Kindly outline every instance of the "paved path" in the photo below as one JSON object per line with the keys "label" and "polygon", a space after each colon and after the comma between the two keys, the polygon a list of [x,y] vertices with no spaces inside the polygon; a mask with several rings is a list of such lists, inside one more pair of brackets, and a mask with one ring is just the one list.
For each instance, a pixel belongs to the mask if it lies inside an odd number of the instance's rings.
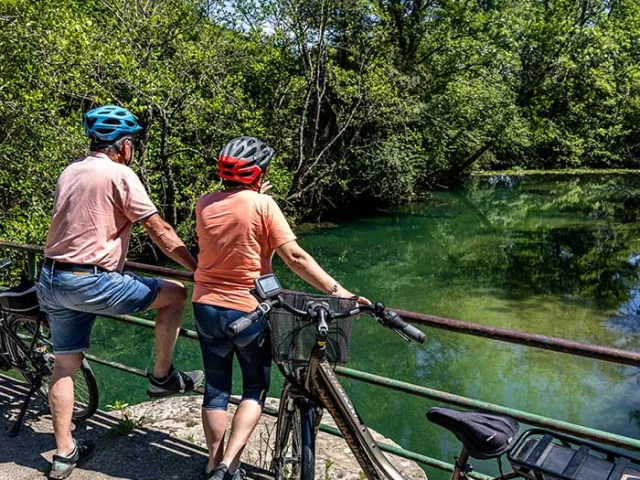
{"label": "paved path", "polygon": [[[171,398],[148,402],[128,407],[126,414],[141,426],[126,435],[115,434],[123,412],[99,412],[91,419],[77,426],[73,436],[82,439],[91,439],[97,443],[96,454],[73,473],[69,480],[125,479],[130,480],[189,480],[197,478],[207,458],[200,417],[201,396]],[[33,399],[21,432],[17,438],[9,438],[8,431],[17,415],[26,390],[22,385],[0,374],[0,480],[42,479],[49,468],[54,445],[51,421],[47,406],[39,399]],[[316,479],[355,480],[362,478],[360,470],[344,440],[320,432],[316,447]],[[275,418],[264,415],[249,441],[243,457],[250,478],[257,480],[273,480],[272,475],[264,469],[269,468],[275,427]],[[392,456],[391,460],[407,479],[426,479],[425,474],[416,463]],[[277,399],[268,399],[267,405],[277,408]],[[391,443],[379,434],[372,432],[376,439]],[[333,426],[332,419],[325,415],[324,421]],[[236,408],[230,405],[229,416]]]}
{"label": "paved path", "polygon": [[[77,438],[95,440],[98,446],[96,454],[71,476],[69,480],[120,479],[195,479],[206,459],[206,450],[192,443],[175,437],[155,428],[141,428],[126,436],[111,437],[106,433],[120,421],[115,415],[98,412],[92,419],[78,426],[75,432]],[[20,434],[15,438],[8,438],[8,430],[18,412],[25,389],[8,380],[0,376],[0,480],[42,479],[50,464],[54,443],[50,414],[44,414],[48,408],[39,400],[34,400]]]}

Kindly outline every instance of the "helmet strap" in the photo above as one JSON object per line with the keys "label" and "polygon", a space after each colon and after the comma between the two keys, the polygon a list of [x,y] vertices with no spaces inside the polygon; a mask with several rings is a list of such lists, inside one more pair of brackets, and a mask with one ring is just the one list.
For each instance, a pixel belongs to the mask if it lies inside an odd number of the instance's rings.
{"label": "helmet strap", "polygon": [[257,191],[259,192],[264,181],[264,179],[266,175],[266,171],[262,171],[260,174],[252,184],[248,185],[248,187],[252,190]]}

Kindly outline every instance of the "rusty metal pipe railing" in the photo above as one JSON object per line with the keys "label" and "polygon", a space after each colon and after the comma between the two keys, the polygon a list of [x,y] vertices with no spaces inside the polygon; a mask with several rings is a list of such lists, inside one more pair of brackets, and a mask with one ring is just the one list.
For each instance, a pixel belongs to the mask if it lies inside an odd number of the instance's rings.
{"label": "rusty metal pipe railing", "polygon": [[396,309],[394,309],[402,318],[413,324],[427,326],[444,330],[498,340],[548,350],[602,360],[632,366],[640,366],[640,352],[636,352],[578,342],[555,337],[551,337],[502,328],[489,325],[479,324]]}
{"label": "rusty metal pipe railing", "polygon": [[[147,273],[154,274],[165,277],[188,281],[193,281],[193,274],[187,271],[136,262],[128,261],[125,263],[125,267],[132,270]],[[44,253],[44,248],[40,246],[25,244],[21,244],[13,242],[5,241],[0,240],[0,247],[24,251],[29,253],[42,254]]]}
{"label": "rusty metal pipe railing", "polygon": [[[382,451],[432,467],[437,469],[452,472],[454,467],[452,464],[411,451],[398,447],[384,443],[376,442]],[[108,367],[113,368],[142,377],[147,377],[147,373],[140,369],[92,355],[87,354],[86,358],[91,361]],[[333,436],[344,438],[338,429],[325,424],[320,424],[320,430]],[[476,472],[470,472],[469,476],[475,480],[493,480],[491,476]],[[262,413],[272,417],[277,417],[278,413],[276,409],[265,406]],[[240,402],[241,398],[231,395],[230,402],[237,406]],[[197,392],[203,394],[202,388],[198,388]]]}
{"label": "rusty metal pipe railing", "polygon": [[[402,310],[395,309],[403,318],[411,323],[481,337],[553,351],[581,356],[631,366],[640,366],[640,352],[636,352],[578,342],[570,340],[497,327]],[[193,281],[193,275],[187,271],[133,262],[127,262],[125,267],[141,272],[188,281]],[[12,242],[0,241],[0,247],[12,248],[33,253],[43,253],[43,248],[38,246],[19,244]]]}
{"label": "rusty metal pipe railing", "polygon": [[615,446],[640,451],[640,439],[635,439],[543,416],[506,407],[499,405],[454,394],[369,373],[340,366],[337,366],[335,370],[338,375],[362,382],[387,388],[420,397],[438,401],[467,409],[487,411],[501,415],[507,415],[532,426],[542,427]]}
{"label": "rusty metal pipe railing", "polygon": [[[558,338],[550,337],[412,312],[397,310],[405,319],[415,324],[549,350],[634,366],[640,365],[640,352],[632,352],[606,347],[596,346]],[[574,424],[472,399],[441,391],[339,366],[336,371],[340,375],[359,381],[466,408],[481,409],[503,414],[511,415],[531,425],[546,427],[625,448],[636,450],[640,449],[640,441]],[[137,271],[187,281],[193,281],[193,275],[186,271],[134,262],[126,262],[126,268]],[[454,467],[447,463],[413,452],[385,444],[378,444],[382,450],[436,468],[450,471]],[[29,264],[29,271],[33,276],[37,270],[36,255],[42,253],[42,247],[0,241],[0,247],[12,248],[28,252]],[[145,376],[144,372],[128,365],[99,358],[89,355],[90,360],[130,373]],[[148,328],[155,328],[155,322],[130,316],[108,316],[119,321]],[[197,339],[197,332],[182,328],[179,335],[192,339]],[[323,425],[320,429],[333,435],[340,436],[339,430]],[[489,478],[481,473],[473,476],[478,480],[486,480]],[[265,408],[265,413],[272,415],[276,413]],[[237,399],[232,399],[232,403],[237,403]]]}
{"label": "rusty metal pipe railing", "polygon": [[[441,391],[361,371],[339,366],[335,370],[338,375],[358,381],[391,389],[419,397],[426,398],[461,407],[474,410],[483,410],[499,414],[509,415],[521,421],[533,426],[552,429],[561,432],[632,450],[640,450],[640,441],[611,433],[578,425],[539,415]],[[124,315],[101,315],[104,317],[127,323],[152,329],[156,326],[154,321]],[[181,327],[179,335],[192,340],[198,340],[197,332]]]}

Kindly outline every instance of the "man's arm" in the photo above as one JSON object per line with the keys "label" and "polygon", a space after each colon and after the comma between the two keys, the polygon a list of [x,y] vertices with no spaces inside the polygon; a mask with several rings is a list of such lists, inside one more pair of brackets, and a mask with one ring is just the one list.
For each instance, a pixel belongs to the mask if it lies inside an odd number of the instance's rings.
{"label": "man's arm", "polygon": [[170,224],[163,220],[159,214],[156,213],[140,221],[155,244],[170,258],[183,266],[190,271],[195,271],[197,267],[197,261],[191,254]]}

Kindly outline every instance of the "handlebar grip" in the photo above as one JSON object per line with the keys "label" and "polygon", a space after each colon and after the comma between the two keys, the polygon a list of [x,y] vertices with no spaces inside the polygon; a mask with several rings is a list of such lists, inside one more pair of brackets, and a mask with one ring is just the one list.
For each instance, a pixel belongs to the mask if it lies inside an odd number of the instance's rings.
{"label": "handlebar grip", "polygon": [[406,327],[402,329],[405,334],[415,341],[421,344],[425,342],[426,337],[424,333],[417,328],[410,324],[406,324]]}
{"label": "handlebar grip", "polygon": [[245,330],[258,320],[262,312],[260,310],[256,310],[241,317],[237,320],[226,327],[226,333],[230,338],[237,335]]}
{"label": "handlebar grip", "polygon": [[424,333],[412,325],[406,323],[395,311],[386,311],[384,315],[384,323],[390,328],[400,331],[413,340],[420,343],[424,343],[426,337]]}

